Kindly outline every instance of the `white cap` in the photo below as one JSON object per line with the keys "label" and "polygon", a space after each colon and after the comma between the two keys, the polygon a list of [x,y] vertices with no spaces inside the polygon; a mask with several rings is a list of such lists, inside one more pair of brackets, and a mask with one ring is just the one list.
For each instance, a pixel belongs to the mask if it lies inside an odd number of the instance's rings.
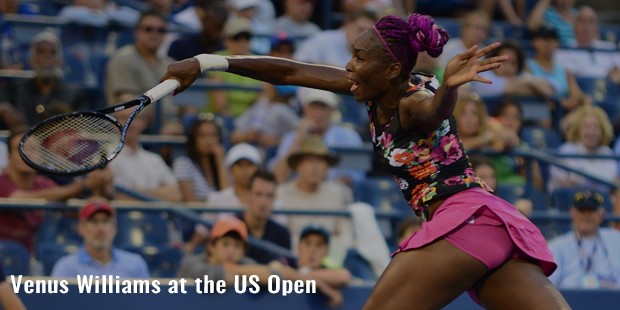
{"label": "white cap", "polygon": [[241,160],[244,159],[248,160],[258,166],[262,164],[260,155],[257,149],[253,146],[249,144],[245,143],[240,143],[235,145],[230,149],[226,155],[225,160],[225,166],[229,169],[236,163]]}
{"label": "white cap", "polygon": [[299,88],[297,92],[297,96],[302,106],[306,106],[313,102],[320,102],[333,109],[337,108],[338,102],[338,98],[336,94],[332,92],[310,88]]}
{"label": "white cap", "polygon": [[234,8],[238,10],[244,10],[253,7],[257,7],[259,4],[259,0],[231,0],[231,3]]}

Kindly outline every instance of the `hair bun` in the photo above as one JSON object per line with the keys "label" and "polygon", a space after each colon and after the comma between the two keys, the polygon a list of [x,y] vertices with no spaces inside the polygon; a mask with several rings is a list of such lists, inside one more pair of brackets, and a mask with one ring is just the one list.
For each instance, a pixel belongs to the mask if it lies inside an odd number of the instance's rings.
{"label": "hair bun", "polygon": [[411,31],[410,34],[410,43],[413,49],[418,52],[425,51],[432,57],[437,57],[443,52],[443,47],[447,42],[449,38],[448,33],[443,29],[438,27],[431,16],[414,13],[409,16],[408,23]]}

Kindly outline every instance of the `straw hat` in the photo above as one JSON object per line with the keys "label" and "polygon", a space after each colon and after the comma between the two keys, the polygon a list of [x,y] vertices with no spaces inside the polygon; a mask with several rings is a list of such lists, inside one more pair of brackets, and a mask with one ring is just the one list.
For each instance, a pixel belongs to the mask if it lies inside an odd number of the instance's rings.
{"label": "straw hat", "polygon": [[288,163],[291,169],[295,170],[300,161],[306,156],[315,156],[319,157],[324,158],[330,167],[336,165],[339,161],[339,157],[335,154],[330,152],[324,143],[321,136],[317,135],[310,135],[303,140],[299,150],[291,154],[288,158]]}

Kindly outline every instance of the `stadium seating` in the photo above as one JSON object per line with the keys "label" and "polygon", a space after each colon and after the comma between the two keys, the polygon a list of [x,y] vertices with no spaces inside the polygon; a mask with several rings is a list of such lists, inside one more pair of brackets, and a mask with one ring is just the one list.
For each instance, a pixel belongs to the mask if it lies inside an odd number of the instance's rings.
{"label": "stadium seating", "polygon": [[29,253],[25,246],[17,242],[10,240],[0,240],[0,263],[2,266],[6,275],[30,275],[30,258]]}
{"label": "stadium seating", "polygon": [[376,280],[377,278],[372,269],[368,261],[365,260],[355,249],[351,248],[347,252],[343,265],[351,273],[353,277],[364,280]]}
{"label": "stadium seating", "polygon": [[67,255],[75,253],[79,248],[79,244],[60,244],[52,242],[38,242],[37,245],[37,258],[43,266],[44,275],[50,276],[54,266],[58,260]]}
{"label": "stadium seating", "polygon": [[166,278],[175,277],[183,256],[183,252],[179,249],[164,245],[160,246],[146,246],[138,248],[125,248],[125,250],[138,254],[146,261],[151,277],[156,278]]}
{"label": "stadium seating", "polygon": [[139,211],[134,211],[118,210],[117,217],[118,232],[114,243],[121,248],[141,248],[147,246],[156,246],[165,245],[170,242],[169,233],[169,224],[166,212],[156,211],[147,212]]}

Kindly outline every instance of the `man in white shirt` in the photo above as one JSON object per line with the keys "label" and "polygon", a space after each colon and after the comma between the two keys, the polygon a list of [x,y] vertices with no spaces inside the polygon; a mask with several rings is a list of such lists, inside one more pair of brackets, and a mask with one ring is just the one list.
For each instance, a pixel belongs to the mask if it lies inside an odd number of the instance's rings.
{"label": "man in white shirt", "polygon": [[[157,154],[143,149],[141,145],[139,136],[146,127],[145,115],[139,113],[133,120],[128,129],[123,150],[117,156],[109,165],[114,173],[116,183],[135,191],[152,197],[158,199],[168,201],[181,201],[181,193],[176,179],[171,169],[165,163],[161,156]],[[120,123],[124,125],[133,109],[127,109],[114,115]]]}

